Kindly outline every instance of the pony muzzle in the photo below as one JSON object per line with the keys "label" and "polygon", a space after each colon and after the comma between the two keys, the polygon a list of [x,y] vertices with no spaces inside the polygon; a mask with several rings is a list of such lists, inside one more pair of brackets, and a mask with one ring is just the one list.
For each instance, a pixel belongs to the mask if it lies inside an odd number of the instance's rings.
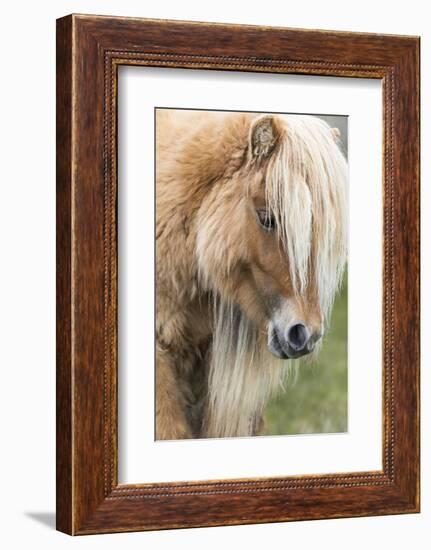
{"label": "pony muzzle", "polygon": [[314,350],[316,342],[320,339],[321,334],[313,331],[303,323],[297,322],[283,329],[274,325],[270,326],[268,333],[268,349],[272,354],[281,359],[296,359],[310,353]]}

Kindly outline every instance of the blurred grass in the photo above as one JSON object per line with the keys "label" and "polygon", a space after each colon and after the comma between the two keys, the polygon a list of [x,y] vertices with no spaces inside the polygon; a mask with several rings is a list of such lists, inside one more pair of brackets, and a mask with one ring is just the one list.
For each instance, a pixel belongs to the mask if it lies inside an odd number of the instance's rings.
{"label": "blurred grass", "polygon": [[347,426],[347,325],[347,306],[348,300],[347,277],[346,272],[341,291],[334,304],[330,326],[325,335],[320,353],[315,363],[304,363],[300,365],[296,381],[289,383],[285,392],[279,395],[270,402],[267,408],[265,416],[265,435],[305,434],[347,432]]}

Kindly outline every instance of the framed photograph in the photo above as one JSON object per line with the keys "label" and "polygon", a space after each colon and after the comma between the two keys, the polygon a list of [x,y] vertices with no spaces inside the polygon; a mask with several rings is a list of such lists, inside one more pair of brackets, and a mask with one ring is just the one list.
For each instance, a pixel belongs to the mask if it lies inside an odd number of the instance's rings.
{"label": "framed photograph", "polygon": [[57,528],[69,535],[419,512],[419,37],[77,15],[57,20]]}

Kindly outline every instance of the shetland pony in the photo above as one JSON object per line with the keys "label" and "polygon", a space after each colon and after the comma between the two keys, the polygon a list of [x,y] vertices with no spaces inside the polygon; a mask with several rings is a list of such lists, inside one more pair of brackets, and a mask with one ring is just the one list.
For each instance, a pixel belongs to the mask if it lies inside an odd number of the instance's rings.
{"label": "shetland pony", "polygon": [[156,110],[156,439],[245,436],[261,433],[264,408],[271,395],[281,388],[295,360],[308,354],[315,355],[329,321],[332,305],[341,280],[346,260],[346,162],[337,144],[337,132],[320,119],[310,116],[168,110]]}

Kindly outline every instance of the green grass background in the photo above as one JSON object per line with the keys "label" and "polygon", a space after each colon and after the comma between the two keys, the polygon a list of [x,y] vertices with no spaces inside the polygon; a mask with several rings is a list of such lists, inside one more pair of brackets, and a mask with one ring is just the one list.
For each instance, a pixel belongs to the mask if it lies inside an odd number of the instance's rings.
{"label": "green grass background", "polygon": [[288,383],[285,391],[272,400],[267,408],[265,416],[265,435],[329,433],[347,432],[347,384],[348,380],[347,357],[347,306],[348,298],[347,277],[346,273],[341,291],[334,304],[330,326],[326,333],[318,360],[314,363],[303,362],[299,367],[296,380]]}

